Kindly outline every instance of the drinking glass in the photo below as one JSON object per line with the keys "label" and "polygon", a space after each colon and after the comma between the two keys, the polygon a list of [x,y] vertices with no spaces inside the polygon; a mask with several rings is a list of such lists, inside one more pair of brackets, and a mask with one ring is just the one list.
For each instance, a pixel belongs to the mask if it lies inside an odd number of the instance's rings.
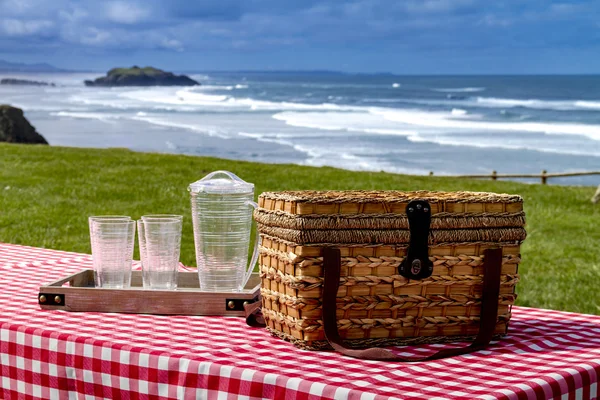
{"label": "drinking glass", "polygon": [[135,222],[130,217],[124,216],[93,216],[89,218],[90,237],[91,241],[95,286],[105,288],[122,288],[129,287],[131,282],[131,275],[135,230]]}
{"label": "drinking glass", "polygon": [[182,220],[183,216],[162,214],[160,215],[149,215],[143,216],[138,222],[138,235],[142,265],[143,288],[147,289],[156,289],[169,290],[177,288],[177,275],[179,260],[181,240]]}
{"label": "drinking glass", "polygon": [[170,214],[147,214],[147,215],[140,216],[142,220],[153,219],[175,219],[182,220],[183,216],[182,215]]}

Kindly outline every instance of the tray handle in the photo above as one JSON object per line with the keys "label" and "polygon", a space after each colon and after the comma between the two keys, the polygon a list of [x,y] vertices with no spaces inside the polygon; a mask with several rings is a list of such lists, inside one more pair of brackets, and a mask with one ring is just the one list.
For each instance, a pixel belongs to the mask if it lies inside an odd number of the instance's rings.
{"label": "tray handle", "polygon": [[[57,281],[56,281],[43,286],[48,287],[58,287],[62,286],[66,283],[72,281],[78,281],[82,283],[86,283],[90,282],[90,274],[93,282],[93,270],[87,269],[63,278]],[[89,286],[87,285],[73,285],[76,286]]]}

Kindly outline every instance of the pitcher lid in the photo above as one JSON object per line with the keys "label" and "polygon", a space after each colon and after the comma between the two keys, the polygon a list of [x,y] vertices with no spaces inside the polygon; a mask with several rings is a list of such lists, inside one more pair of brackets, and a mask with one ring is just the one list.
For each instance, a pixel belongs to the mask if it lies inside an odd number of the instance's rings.
{"label": "pitcher lid", "polygon": [[236,194],[253,193],[254,189],[254,184],[244,181],[234,174],[228,171],[214,171],[203,178],[189,185],[188,190],[193,193],[199,193],[201,192],[215,194]]}

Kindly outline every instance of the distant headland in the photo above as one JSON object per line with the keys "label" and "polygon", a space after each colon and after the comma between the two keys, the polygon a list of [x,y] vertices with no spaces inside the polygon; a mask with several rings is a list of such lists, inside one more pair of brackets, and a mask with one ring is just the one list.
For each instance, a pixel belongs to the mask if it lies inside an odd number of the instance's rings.
{"label": "distant headland", "polygon": [[114,68],[109,71],[105,77],[100,77],[94,80],[84,80],[85,86],[190,86],[199,85],[201,84],[185,75],[178,75],[151,67],[147,67],[141,68],[136,65],[131,68]]}
{"label": "distant headland", "polygon": [[31,72],[35,73],[40,72],[70,72],[56,67],[47,63],[41,63],[31,64],[12,62],[0,59],[0,72]]}
{"label": "distant headland", "polygon": [[50,86],[54,87],[56,85],[53,83],[51,83],[40,81],[21,79],[10,78],[0,79],[0,85],[11,85],[34,86]]}

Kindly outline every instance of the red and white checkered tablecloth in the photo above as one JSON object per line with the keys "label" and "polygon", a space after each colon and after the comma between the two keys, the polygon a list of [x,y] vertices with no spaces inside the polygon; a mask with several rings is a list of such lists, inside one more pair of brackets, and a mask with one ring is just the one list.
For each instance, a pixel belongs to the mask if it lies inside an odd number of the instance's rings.
{"label": "red and white checkered tablecloth", "polygon": [[[85,313],[41,310],[37,303],[37,294],[40,286],[91,266],[91,257],[87,255],[0,243],[0,392],[3,398],[81,399],[104,398],[133,399],[319,399],[532,399],[555,398],[578,399],[597,398],[600,372],[600,317],[539,309],[515,307],[508,336],[484,351],[444,360],[415,363],[393,363],[350,359],[336,353],[302,351],[258,328],[248,328],[242,318]],[[439,348],[441,344],[400,350],[406,354],[420,354]]]}

